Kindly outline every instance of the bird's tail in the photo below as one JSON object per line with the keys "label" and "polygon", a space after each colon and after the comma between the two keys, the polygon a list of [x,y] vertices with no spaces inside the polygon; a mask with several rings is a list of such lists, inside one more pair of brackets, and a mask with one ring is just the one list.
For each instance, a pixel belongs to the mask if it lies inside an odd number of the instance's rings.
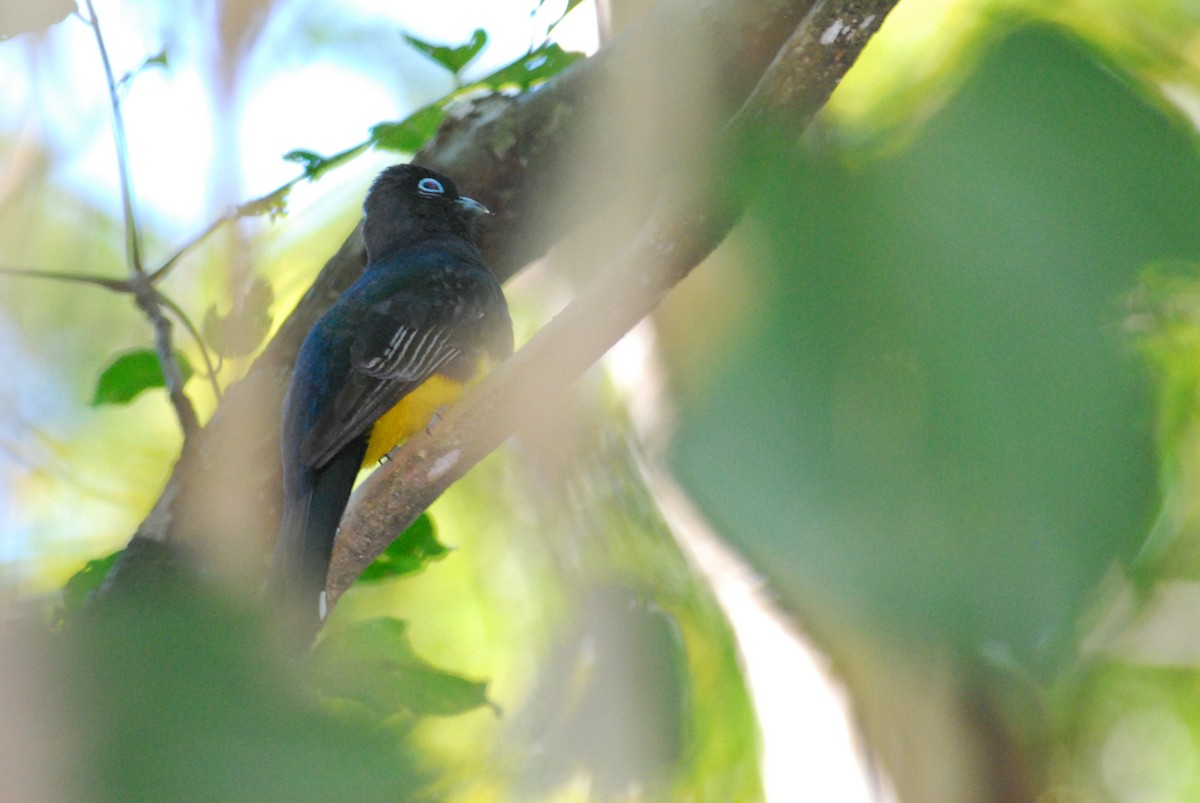
{"label": "bird's tail", "polygon": [[365,441],[355,447],[346,447],[319,470],[303,469],[286,484],[283,519],[268,583],[269,592],[287,608],[316,629],[325,615],[324,592],[328,568],[339,523],[361,464]]}

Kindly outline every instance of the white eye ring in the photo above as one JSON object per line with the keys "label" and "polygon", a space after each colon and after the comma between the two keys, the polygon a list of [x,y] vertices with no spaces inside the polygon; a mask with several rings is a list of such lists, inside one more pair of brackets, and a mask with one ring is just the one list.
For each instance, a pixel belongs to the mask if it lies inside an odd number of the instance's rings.
{"label": "white eye ring", "polygon": [[417,186],[419,191],[423,194],[440,194],[444,193],[444,188],[440,181],[427,177],[420,180]]}

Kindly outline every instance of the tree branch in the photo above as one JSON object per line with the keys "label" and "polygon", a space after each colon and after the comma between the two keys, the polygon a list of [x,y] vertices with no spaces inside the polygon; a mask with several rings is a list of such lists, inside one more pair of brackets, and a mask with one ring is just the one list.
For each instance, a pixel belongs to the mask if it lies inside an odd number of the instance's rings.
{"label": "tree branch", "polygon": [[119,293],[130,293],[131,289],[129,280],[118,280],[96,275],[79,273],[56,271],[47,271],[8,267],[0,267],[0,275],[29,278],[46,279],[70,283],[87,284],[99,287]]}
{"label": "tree branch", "polygon": [[145,273],[141,257],[140,234],[135,214],[130,176],[127,141],[116,83],[97,15],[92,0],[86,0],[89,16],[88,23],[93,31],[106,79],[113,120],[113,129],[118,167],[122,205],[124,214],[127,254],[131,268],[137,274]]}
{"label": "tree branch", "polygon": [[[628,189],[662,187],[667,175],[686,175],[693,166],[684,159],[638,159],[626,145],[660,121],[613,114],[614,103],[603,102],[604,93],[611,84],[637,86],[672,118],[694,95],[697,61],[666,56],[673,41],[695,44],[712,77],[705,75],[710,125],[675,125],[668,132],[679,154],[703,152],[721,127],[744,103],[782,46],[814,4],[812,0],[666,0],[629,31],[537,90],[515,97],[491,96],[459,108],[414,161],[452,175],[467,193],[485,202],[495,214],[480,243],[486,260],[503,279],[542,254],[569,229],[599,215],[629,200]],[[161,497],[130,543],[153,540],[195,555],[201,565],[218,565],[256,585],[261,579],[262,561],[277,531],[280,512],[279,419],[281,405],[299,345],[315,321],[362,270],[365,258],[357,228],[332,258],[244,378],[227,389],[214,417],[196,437],[189,439]],[[109,587],[120,587],[141,549],[129,549],[110,575]],[[586,147],[592,172],[581,180],[573,154]],[[823,3],[830,13],[856,3]],[[536,358],[537,350],[512,361],[517,366]],[[590,351],[598,357],[608,346],[597,340]],[[613,229],[613,241],[628,241],[631,235]],[[448,439],[451,426],[440,426],[436,435]],[[680,236],[668,233],[663,244],[675,244]],[[405,453],[419,449],[425,438],[418,438]],[[827,91],[837,84],[826,77]],[[551,328],[540,340],[555,337]],[[588,192],[570,191],[588,185]]]}
{"label": "tree branch", "polygon": [[199,422],[193,406],[183,390],[184,378],[172,348],[171,323],[163,313],[160,296],[147,275],[142,261],[140,231],[135,214],[128,159],[128,146],[116,83],[96,12],[92,0],[86,0],[89,17],[88,23],[93,30],[104,70],[113,117],[113,128],[126,233],[127,256],[133,276],[131,287],[135,302],[151,322],[155,333],[155,348],[171,402],[176,411],[185,440],[199,431]]}
{"label": "tree branch", "polygon": [[217,380],[216,369],[213,363],[209,350],[202,337],[200,332],[182,308],[169,297],[159,292],[159,300],[173,314],[188,332],[199,348],[211,389],[215,399],[219,402],[222,395],[220,386]]}
{"label": "tree branch", "polygon": [[535,421],[548,401],[561,398],[570,384],[660,303],[661,299],[723,240],[742,215],[746,198],[730,192],[720,177],[736,166],[739,150],[750,144],[781,155],[789,152],[802,131],[828,99],[896,0],[828,0],[817,3],[782,48],[741,110],[725,128],[703,182],[681,177],[672,182],[648,223],[615,266],[597,278],[522,349],[443,415],[432,431],[417,434],[397,450],[360,488],[342,523],[328,579],[329,600],[334,601],[378,554],[447,488],[524,424]]}
{"label": "tree branch", "polygon": [[[122,294],[135,294],[144,279],[134,278],[120,280],[89,274],[55,271],[44,271],[0,266],[0,276],[8,276],[43,279],[94,286]],[[196,342],[200,350],[215,397],[219,400],[222,395],[216,380],[215,370],[207,348],[200,333],[181,307],[159,291],[154,290],[158,303],[166,308],[174,314]],[[155,282],[161,275],[160,271],[143,278],[148,282]]]}

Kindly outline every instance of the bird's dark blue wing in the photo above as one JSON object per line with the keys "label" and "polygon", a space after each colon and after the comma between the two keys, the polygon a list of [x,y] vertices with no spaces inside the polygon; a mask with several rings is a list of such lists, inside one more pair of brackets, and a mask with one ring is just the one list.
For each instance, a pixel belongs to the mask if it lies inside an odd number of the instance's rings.
{"label": "bird's dark blue wing", "polygon": [[378,282],[385,296],[366,305],[355,317],[361,324],[350,336],[349,363],[333,397],[320,409],[303,439],[299,457],[304,464],[316,468],[325,464],[345,445],[369,430],[372,423],[436,372],[461,380],[469,380],[497,336],[506,338],[511,353],[511,325],[498,283],[486,268],[440,252],[413,249],[396,265],[383,264],[371,270],[393,272]]}
{"label": "bird's dark blue wing", "polygon": [[283,521],[269,583],[277,596],[301,615],[303,628],[318,624],[327,570],[342,513],[368,446],[369,435],[377,420],[435,373],[462,383],[473,378],[486,354],[499,359],[512,352],[511,323],[501,288],[483,262],[472,240],[473,223],[485,207],[461,195],[451,179],[416,165],[393,165],[379,174],[365,198],[362,235],[369,262],[361,277],[320,317],[301,346],[284,406],[281,437],[285,496]]}

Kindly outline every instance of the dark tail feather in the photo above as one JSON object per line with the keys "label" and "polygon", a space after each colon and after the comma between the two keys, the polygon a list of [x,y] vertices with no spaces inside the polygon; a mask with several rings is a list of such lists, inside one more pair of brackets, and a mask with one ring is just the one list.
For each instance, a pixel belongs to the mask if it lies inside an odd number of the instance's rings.
{"label": "dark tail feather", "polygon": [[273,596],[307,623],[311,622],[315,631],[324,613],[321,595],[325,587],[328,568],[337,529],[362,461],[366,446],[365,439],[348,445],[318,471],[304,469],[287,484],[283,520],[276,548],[268,586]]}

